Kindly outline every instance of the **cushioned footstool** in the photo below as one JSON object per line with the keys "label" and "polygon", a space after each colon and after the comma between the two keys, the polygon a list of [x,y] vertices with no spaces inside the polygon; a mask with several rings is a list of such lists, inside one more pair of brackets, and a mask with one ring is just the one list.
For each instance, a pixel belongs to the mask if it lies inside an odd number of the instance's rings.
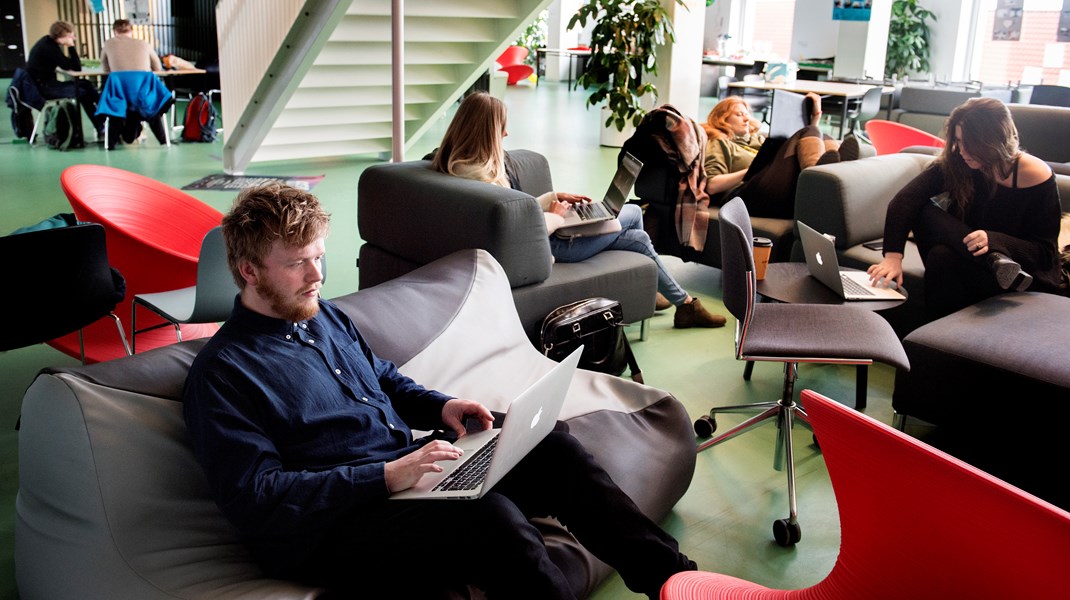
{"label": "cushioned footstool", "polygon": [[[937,425],[997,420],[1004,424],[1014,418],[1033,425],[1037,420],[1035,409],[1060,407],[1070,395],[1070,298],[1037,292],[1021,292],[995,296],[916,329],[903,339],[903,345],[911,364],[910,372],[897,372],[893,401],[898,426],[903,427],[904,416],[913,416]],[[1002,405],[1012,404],[1012,410],[996,411]]]}

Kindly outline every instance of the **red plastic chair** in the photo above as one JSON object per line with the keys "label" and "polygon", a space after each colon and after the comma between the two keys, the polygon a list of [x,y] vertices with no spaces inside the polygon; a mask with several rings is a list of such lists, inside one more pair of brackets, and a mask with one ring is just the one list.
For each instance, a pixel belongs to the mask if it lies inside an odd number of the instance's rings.
{"label": "red plastic chair", "polygon": [[527,58],[529,51],[526,47],[514,45],[509,47],[498,57],[497,62],[500,66],[499,70],[506,72],[508,76],[507,85],[514,85],[520,81],[529,78],[534,72],[534,68],[522,62]]}
{"label": "red plastic chair", "polygon": [[[99,223],[105,227],[109,262],[126,278],[126,297],[116,308],[117,314],[129,314],[133,295],[171,290],[195,285],[200,244],[208,231],[222,222],[222,212],[179,190],[141,175],[102,165],[76,165],[63,170],[60,182],[78,220]],[[97,323],[85,330],[87,362],[97,362],[125,355],[125,350],[116,341],[115,331]],[[137,336],[140,351],[176,342],[173,331],[163,329]],[[182,337],[187,340],[212,335],[219,327],[214,324],[182,325]],[[71,356],[78,356],[77,336],[67,336],[48,343]],[[138,325],[152,325],[153,320]]]}
{"label": "red plastic chair", "polygon": [[1070,559],[1070,514],[898,431],[807,389],[800,396],[826,461],[840,516],[841,544],[836,564],[826,578],[810,588],[789,591],[775,590],[727,575],[704,572],[684,572],[671,577],[661,591],[661,600],[864,598],[882,600],[913,598],[1045,598],[1065,594],[1066,581],[1063,569]]}
{"label": "red plastic chair", "polygon": [[867,136],[874,147],[877,155],[890,154],[898,152],[904,148],[917,145],[941,148],[945,147],[945,141],[939,137],[919,129],[896,122],[876,119],[871,119],[864,124]]}

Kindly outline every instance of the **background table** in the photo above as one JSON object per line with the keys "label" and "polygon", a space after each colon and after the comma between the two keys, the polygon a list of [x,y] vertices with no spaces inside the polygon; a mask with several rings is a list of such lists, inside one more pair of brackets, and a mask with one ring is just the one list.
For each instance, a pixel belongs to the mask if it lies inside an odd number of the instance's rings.
{"label": "background table", "polygon": [[[739,81],[728,84],[730,88],[765,90],[769,92],[778,89],[802,94],[815,93],[821,96],[841,99],[841,116],[839,136],[842,139],[846,124],[849,101],[861,99],[869,89],[875,86],[861,84],[826,81],[800,80],[790,83],[777,83],[762,81]],[[895,88],[890,86],[882,86],[882,95],[892,94]]]}
{"label": "background table", "polygon": [[[573,89],[573,84],[575,64],[576,59],[582,57],[588,57],[592,54],[590,50],[554,49],[548,48],[538,48],[536,51],[536,61],[535,70],[537,87],[542,77],[541,64],[541,57],[543,54],[560,56],[567,56],[569,60],[568,77],[568,81],[569,89]],[[575,78],[578,80],[578,73]]]}

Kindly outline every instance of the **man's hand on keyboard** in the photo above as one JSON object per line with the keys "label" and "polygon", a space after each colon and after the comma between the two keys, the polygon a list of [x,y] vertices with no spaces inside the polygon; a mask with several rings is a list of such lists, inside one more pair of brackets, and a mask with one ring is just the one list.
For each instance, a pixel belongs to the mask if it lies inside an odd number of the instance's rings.
{"label": "man's hand on keyboard", "polygon": [[413,452],[394,461],[384,463],[384,477],[387,488],[392,494],[412,487],[426,473],[432,472],[438,473],[443,471],[443,467],[435,464],[439,461],[450,460],[457,460],[463,454],[462,450],[443,440],[436,440],[426,444]]}

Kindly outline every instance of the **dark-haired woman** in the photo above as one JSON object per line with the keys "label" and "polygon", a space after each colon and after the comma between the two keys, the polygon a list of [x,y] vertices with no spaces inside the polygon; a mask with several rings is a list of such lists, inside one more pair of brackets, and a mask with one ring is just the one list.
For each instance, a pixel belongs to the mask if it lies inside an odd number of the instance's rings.
{"label": "dark-haired woman", "polygon": [[925,267],[924,277],[926,308],[934,319],[1002,292],[1031,290],[1058,293],[1063,280],[1057,248],[1061,209],[1055,177],[1048,164],[1020,149],[1017,131],[1007,107],[997,99],[981,97],[968,100],[952,112],[946,124],[947,144],[939,158],[897,194],[888,207],[884,237],[884,259],[867,270],[875,283],[883,278],[902,284],[902,259],[908,234],[913,230]]}

